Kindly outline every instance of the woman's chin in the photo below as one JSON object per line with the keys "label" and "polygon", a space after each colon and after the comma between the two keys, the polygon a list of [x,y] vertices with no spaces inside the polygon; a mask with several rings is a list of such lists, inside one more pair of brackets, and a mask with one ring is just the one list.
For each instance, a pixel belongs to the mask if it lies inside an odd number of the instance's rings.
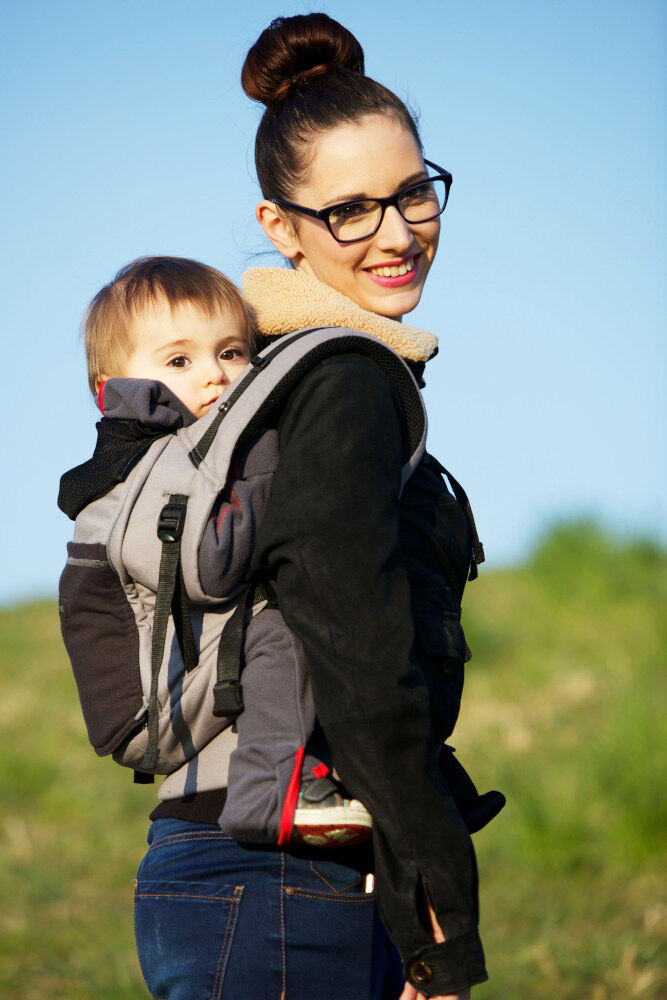
{"label": "woman's chin", "polygon": [[415,309],[421,298],[423,283],[413,288],[379,292],[365,297],[367,301],[359,304],[365,308],[388,318],[400,321],[404,315]]}

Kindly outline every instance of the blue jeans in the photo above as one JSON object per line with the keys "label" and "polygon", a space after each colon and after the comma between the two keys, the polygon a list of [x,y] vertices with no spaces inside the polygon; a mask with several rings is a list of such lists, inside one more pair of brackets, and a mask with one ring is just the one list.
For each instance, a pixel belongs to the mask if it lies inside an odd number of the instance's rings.
{"label": "blue jeans", "polygon": [[152,823],[148,836],[149,849],[139,868],[135,898],[135,931],[141,969],[152,996],[166,1000],[397,1000],[403,985],[400,957],[378,917],[373,895],[363,892],[363,876],[345,849],[300,851],[237,843],[215,826],[163,818]]}

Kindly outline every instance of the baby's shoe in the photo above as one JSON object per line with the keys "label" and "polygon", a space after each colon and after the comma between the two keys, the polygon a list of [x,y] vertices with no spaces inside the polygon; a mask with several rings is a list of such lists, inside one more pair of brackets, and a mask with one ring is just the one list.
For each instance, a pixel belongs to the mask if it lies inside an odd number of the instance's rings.
{"label": "baby's shoe", "polygon": [[302,783],[293,819],[292,842],[321,847],[350,846],[361,843],[370,839],[372,830],[372,817],[359,800],[346,798],[340,788],[330,776],[324,776]]}

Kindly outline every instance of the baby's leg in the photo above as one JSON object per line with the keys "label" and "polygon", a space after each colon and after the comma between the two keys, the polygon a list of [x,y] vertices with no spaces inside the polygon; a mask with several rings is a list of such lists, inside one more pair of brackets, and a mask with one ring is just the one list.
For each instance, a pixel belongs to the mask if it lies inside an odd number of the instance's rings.
{"label": "baby's leg", "polygon": [[322,762],[306,746],[315,724],[315,710],[301,646],[285,624],[279,609],[265,609],[253,618],[247,628],[245,642],[245,662],[241,676],[244,708],[237,721],[238,745],[230,760],[227,800],[220,819],[222,829],[238,840],[272,843],[286,843],[290,841],[293,815],[304,774],[313,777],[312,771]]}
{"label": "baby's leg", "polygon": [[219,821],[222,829],[239,841],[284,844],[298,842],[321,846],[347,845],[369,839],[372,822],[361,802],[347,798],[331,776],[331,759],[325,737],[316,721],[313,698],[301,645],[285,624],[279,610],[265,609],[253,618],[246,630],[245,663],[241,677],[244,708],[237,721],[238,744],[230,759],[227,800]]}

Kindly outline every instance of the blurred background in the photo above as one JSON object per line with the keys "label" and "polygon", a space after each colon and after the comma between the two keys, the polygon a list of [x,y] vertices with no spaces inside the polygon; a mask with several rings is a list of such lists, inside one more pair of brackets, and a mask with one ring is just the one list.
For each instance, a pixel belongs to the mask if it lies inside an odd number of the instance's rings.
{"label": "blurred background", "polygon": [[665,722],[665,632],[660,610],[665,594],[665,351],[667,8],[659,1],[426,0],[418,5],[343,0],[321,5],[155,0],[24,2],[4,5],[0,57],[2,341],[12,377],[3,394],[5,474],[0,525],[4,565],[0,586],[0,897],[13,901],[0,912],[0,992],[19,997],[109,998],[145,997],[132,947],[130,891],[155,793],[89,750],[66,658],[60,648],[54,597],[71,526],[55,505],[60,474],[90,456],[97,413],[88,391],[79,326],[87,302],[121,265],[142,254],[195,256],[239,280],[245,267],[278,263],[253,217],[257,194],[252,145],[261,110],[244,97],[238,81],[244,54],[273,16],[323,9],[350,27],[365,47],[367,72],[395,90],[419,114],[426,154],[455,175],[438,256],[413,323],[440,336],[440,353],[427,369],[430,448],[469,490],[488,560],[465,600],[464,623],[474,654],[456,744],[481,785],[506,790],[509,807],[477,840],[482,880],[482,921],[492,982],[474,991],[481,1000],[655,998],[665,995]]}

